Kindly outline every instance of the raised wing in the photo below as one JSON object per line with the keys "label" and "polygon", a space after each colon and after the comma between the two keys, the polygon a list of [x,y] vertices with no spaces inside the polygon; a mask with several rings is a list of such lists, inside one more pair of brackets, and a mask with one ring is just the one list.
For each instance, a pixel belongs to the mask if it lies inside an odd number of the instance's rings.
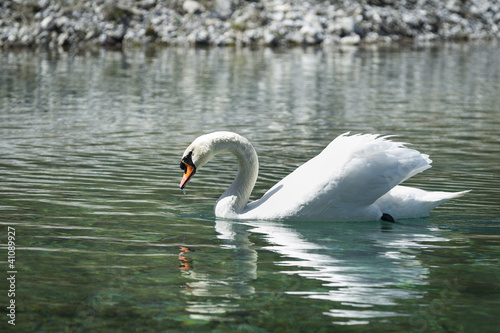
{"label": "raised wing", "polygon": [[327,146],[321,153],[298,168],[274,186],[260,199],[248,205],[243,213],[241,218],[281,219],[300,218],[315,219],[335,219],[340,220],[362,218],[364,214],[369,214],[370,205],[398,184],[416,174],[430,167],[431,160],[426,155],[405,147],[403,143],[391,141],[386,137],[371,134],[350,136],[346,133],[338,137]]}

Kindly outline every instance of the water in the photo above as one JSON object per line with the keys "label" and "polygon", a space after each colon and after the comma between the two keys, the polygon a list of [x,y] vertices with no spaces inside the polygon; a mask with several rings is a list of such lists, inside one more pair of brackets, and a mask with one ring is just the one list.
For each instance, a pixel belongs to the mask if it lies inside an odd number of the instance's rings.
{"label": "water", "polygon": [[[16,332],[173,332],[177,331],[272,332],[277,331],[316,332],[415,331],[444,332],[497,331],[500,319],[500,136],[500,47],[495,44],[470,44],[422,48],[364,50],[210,50],[170,49],[153,52],[102,52],[77,55],[34,53],[3,53],[0,58],[0,211],[2,277],[0,299],[3,308],[0,328],[11,328],[6,308],[14,298],[16,307]],[[215,219],[212,211],[214,202],[236,174],[234,158],[223,155],[200,170],[189,184],[185,195],[178,188],[181,176],[179,162],[184,149],[197,135],[216,130],[231,130],[246,136],[258,150],[261,168],[254,199],[288,173],[321,150],[332,139],[345,131],[394,134],[433,158],[433,167],[408,182],[424,189],[455,191],[473,189],[470,193],[433,211],[429,218],[403,221],[411,226],[389,225],[380,222],[336,223],[241,222]],[[15,228],[15,296],[9,297],[7,227]]]}

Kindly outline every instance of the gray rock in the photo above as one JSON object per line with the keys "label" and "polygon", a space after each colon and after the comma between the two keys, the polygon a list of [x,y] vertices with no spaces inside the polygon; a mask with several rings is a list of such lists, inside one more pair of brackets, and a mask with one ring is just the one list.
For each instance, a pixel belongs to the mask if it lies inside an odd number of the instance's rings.
{"label": "gray rock", "polygon": [[270,30],[266,29],[264,32],[263,36],[263,40],[266,46],[267,45],[272,46],[276,46],[278,43],[278,39],[275,33],[271,32]]}
{"label": "gray rock", "polygon": [[51,16],[46,16],[40,23],[40,27],[45,30],[51,30],[54,26],[54,18]]}
{"label": "gray rock", "polygon": [[309,24],[307,24],[302,27],[299,32],[301,33],[303,37],[304,43],[309,45],[318,44],[322,42],[324,38],[323,37],[321,33],[321,30],[314,26]]}
{"label": "gray rock", "polygon": [[82,0],[77,7],[73,1],[61,1],[39,0],[36,13],[19,12],[25,7],[7,5],[15,1],[20,4],[29,0],[6,0],[0,12],[0,47],[4,48],[24,46],[29,47],[37,46],[50,47],[109,44],[126,46],[141,45],[157,42],[162,42],[174,45],[233,45],[348,44],[352,45],[394,42],[412,40],[418,43],[427,43],[437,40],[457,40],[487,38],[500,38],[500,3],[495,0],[345,0],[341,1],[293,0],[198,0],[171,0],[167,1],[149,0]]}
{"label": "gray rock", "polygon": [[204,45],[209,43],[209,34],[206,30],[202,29],[193,32],[187,37],[187,41],[191,44],[196,45]]}
{"label": "gray rock", "polygon": [[201,13],[203,10],[204,12],[204,7],[198,2],[193,0],[185,0],[183,4],[183,10],[189,14],[194,14]]}
{"label": "gray rock", "polygon": [[213,12],[214,10],[215,15],[222,20],[226,20],[230,18],[232,15],[234,11],[235,5],[234,7],[233,1],[229,0],[215,0],[214,7]]}
{"label": "gray rock", "polygon": [[360,43],[361,42],[361,38],[360,36],[356,34],[352,34],[341,38],[340,40],[340,44],[347,45],[356,45]]}
{"label": "gray rock", "polygon": [[68,44],[69,44],[69,35],[67,33],[63,33],[59,35],[57,39],[57,44],[60,46],[64,46]]}

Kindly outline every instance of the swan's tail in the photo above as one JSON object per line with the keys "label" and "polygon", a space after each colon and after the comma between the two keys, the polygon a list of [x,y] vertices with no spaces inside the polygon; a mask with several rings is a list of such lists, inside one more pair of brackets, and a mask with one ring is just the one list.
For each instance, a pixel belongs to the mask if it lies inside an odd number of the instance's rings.
{"label": "swan's tail", "polygon": [[471,190],[456,192],[428,191],[400,185],[395,187],[389,192],[383,196],[376,202],[382,212],[389,214],[396,219],[407,218],[414,218],[428,216],[432,210],[451,199],[457,198],[463,196]]}

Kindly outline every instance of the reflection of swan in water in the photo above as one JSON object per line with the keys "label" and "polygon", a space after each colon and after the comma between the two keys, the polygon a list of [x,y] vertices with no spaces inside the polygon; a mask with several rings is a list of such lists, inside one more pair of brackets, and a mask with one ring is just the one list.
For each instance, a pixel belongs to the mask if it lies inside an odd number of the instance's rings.
{"label": "reflection of swan in water", "polygon": [[[426,285],[431,270],[418,259],[421,250],[433,247],[433,242],[445,243],[448,239],[432,235],[427,229],[401,228],[385,230],[383,225],[367,222],[354,224],[345,222],[331,224],[317,223],[290,223],[271,221],[233,221],[225,219],[216,219],[215,228],[221,246],[197,252],[192,269],[181,271],[187,281],[182,293],[191,296],[186,309],[193,319],[212,320],[227,320],[231,313],[242,310],[237,300],[261,292],[252,281],[257,278],[258,266],[258,251],[271,251],[280,255],[281,259],[275,262],[276,268],[281,274],[296,275],[321,282],[322,288],[313,290],[304,289],[302,284],[277,291],[292,295],[331,302],[330,310],[324,314],[332,317],[334,324],[366,324],[370,318],[400,316],[396,309],[402,301],[423,298],[424,292],[417,291],[414,286]],[[213,260],[205,261],[200,252],[205,252],[205,258],[219,255],[231,258],[224,267],[214,265]],[[256,247],[250,240],[250,234],[256,234],[268,244],[263,247]]]}
{"label": "reflection of swan in water", "polygon": [[[200,254],[189,269],[183,264],[181,268],[182,274],[186,279],[186,288],[182,290],[183,294],[196,297],[191,298],[186,309],[191,315],[191,319],[208,320],[224,320],[224,316],[233,312],[242,310],[232,300],[251,295],[255,293],[255,289],[250,282],[256,278],[257,268],[257,252],[249,239],[248,227],[244,225],[229,225],[225,222],[221,224],[216,223],[216,229],[222,242],[219,248],[214,249],[215,253],[210,254],[217,256],[232,257],[228,264],[223,267],[211,267],[200,257],[202,250],[195,252]],[[206,297],[211,298],[211,302],[206,302]],[[201,300],[197,301],[198,296]]]}
{"label": "reflection of swan in water", "polygon": [[[241,246],[248,249],[248,234],[253,233],[260,234],[270,244],[262,249],[269,250],[279,254],[284,259],[275,263],[279,266],[289,266],[281,274],[297,274],[305,278],[319,280],[324,287],[323,291],[291,290],[285,292],[311,298],[332,301],[332,309],[324,314],[337,318],[337,323],[365,323],[366,318],[400,316],[393,310],[400,300],[421,298],[423,293],[407,288],[408,285],[426,285],[430,268],[424,267],[416,255],[419,249],[431,247],[430,242],[443,241],[448,240],[428,234],[427,229],[418,229],[419,232],[400,230],[393,232],[385,232],[377,225],[370,223],[362,223],[356,227],[351,223],[321,224],[323,223],[292,224],[288,225],[283,222],[264,221],[252,222],[240,222],[218,219],[215,226],[220,239],[237,248]],[[256,277],[257,263],[257,253],[253,250],[256,254],[251,265],[239,267],[248,270],[238,272],[240,276]],[[313,241],[309,239],[324,239],[321,241]],[[296,266],[296,270],[289,269]]]}
{"label": "reflection of swan in water", "polygon": [[229,132],[215,132],[198,137],[185,151],[180,166],[185,171],[180,186],[183,189],[196,171],[218,153],[228,151],[235,154],[239,163],[238,173],[233,183],[218,200],[215,206],[215,216],[226,218],[280,220],[284,219],[336,221],[377,220],[381,218],[392,221],[392,215],[395,219],[425,216],[441,203],[465,193],[430,192],[398,185],[402,182],[416,174],[429,168],[431,162],[427,155],[422,154],[415,150],[404,147],[403,143],[394,142],[378,135],[341,135],[331,142],[321,153],[298,168],[265,193],[261,199],[247,203],[256,181],[258,172],[258,159],[255,150],[248,140],[237,134]]}

